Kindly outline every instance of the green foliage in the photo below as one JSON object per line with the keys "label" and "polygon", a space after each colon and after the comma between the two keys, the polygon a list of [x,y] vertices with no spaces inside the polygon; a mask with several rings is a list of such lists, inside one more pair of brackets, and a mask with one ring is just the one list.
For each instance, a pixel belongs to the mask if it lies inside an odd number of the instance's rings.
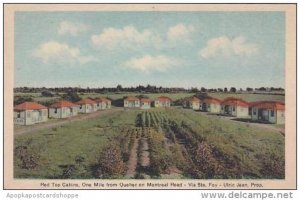
{"label": "green foliage", "polygon": [[67,93],[62,95],[62,97],[63,99],[68,101],[75,102],[80,101],[81,99],[77,93],[75,92],[67,92]]}
{"label": "green foliage", "polygon": [[19,146],[15,148],[14,155],[18,160],[19,158],[19,166],[23,169],[29,170],[30,169],[34,169],[38,166],[40,157],[37,152],[33,151],[35,150],[30,149],[26,146]]}
{"label": "green foliage", "polygon": [[14,106],[21,104],[25,102],[32,102],[33,100],[34,99],[30,96],[15,96],[14,99]]}
{"label": "green foliage", "polygon": [[125,173],[126,167],[125,163],[123,161],[121,152],[120,148],[118,144],[111,143],[102,150],[99,156],[97,164],[96,175],[97,178],[109,178],[122,176]]}
{"label": "green foliage", "polygon": [[265,175],[266,177],[271,178],[275,178],[280,179],[284,178],[285,174],[285,169],[284,160],[273,152],[268,153],[270,154],[260,154],[257,156],[258,158],[261,162],[262,166],[261,173]]}
{"label": "green foliage", "polygon": [[53,97],[54,95],[55,94],[51,94],[53,93],[47,90],[45,90],[41,92],[41,96],[46,97]]}
{"label": "green foliage", "polygon": [[161,175],[170,165],[171,167],[172,161],[169,152],[167,152],[164,146],[164,136],[162,133],[151,130],[148,136],[148,140],[150,152],[150,174],[153,176],[157,177]]}

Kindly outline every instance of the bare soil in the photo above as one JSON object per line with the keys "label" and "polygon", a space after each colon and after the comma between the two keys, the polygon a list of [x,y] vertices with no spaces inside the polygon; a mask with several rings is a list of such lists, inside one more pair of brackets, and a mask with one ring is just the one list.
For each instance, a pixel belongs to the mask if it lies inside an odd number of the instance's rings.
{"label": "bare soil", "polygon": [[136,174],[136,170],[138,161],[137,151],[138,149],[138,144],[139,144],[138,140],[135,140],[135,141],[131,150],[129,159],[127,163],[127,168],[126,177],[133,178],[134,178],[135,174]]}
{"label": "bare soil", "polygon": [[142,151],[140,157],[140,165],[143,167],[148,167],[150,164],[149,150],[149,146],[146,138],[142,138],[141,141],[141,145],[142,145],[141,149]]}

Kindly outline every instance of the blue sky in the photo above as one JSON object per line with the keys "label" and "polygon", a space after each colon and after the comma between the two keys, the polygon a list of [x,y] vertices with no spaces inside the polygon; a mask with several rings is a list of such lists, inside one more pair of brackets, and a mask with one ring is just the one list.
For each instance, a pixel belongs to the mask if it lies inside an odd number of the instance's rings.
{"label": "blue sky", "polygon": [[66,86],[97,87],[112,87],[117,85],[128,86],[144,85],[149,84],[170,87],[205,87],[209,88],[234,86],[238,88],[267,86],[284,87],[285,49],[285,16],[283,12],[16,12],[15,19],[15,87],[22,86],[35,86],[58,87]]}

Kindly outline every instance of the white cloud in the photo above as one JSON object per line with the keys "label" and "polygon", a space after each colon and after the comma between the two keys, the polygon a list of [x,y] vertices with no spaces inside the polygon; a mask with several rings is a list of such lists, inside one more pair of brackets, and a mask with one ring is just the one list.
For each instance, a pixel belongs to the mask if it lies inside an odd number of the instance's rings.
{"label": "white cloud", "polygon": [[77,24],[67,21],[63,21],[59,23],[58,30],[57,30],[59,35],[65,35],[69,34],[73,36],[77,36],[78,34],[87,31],[89,27],[87,25],[79,23],[75,23]]}
{"label": "white cloud", "polygon": [[180,61],[174,58],[163,55],[153,56],[149,55],[145,55],[145,56],[138,58],[132,58],[122,64],[124,66],[128,68],[135,69],[141,71],[147,72],[152,71],[158,71],[162,72],[167,71],[167,70],[180,65],[181,63]]}
{"label": "white cloud", "polygon": [[168,40],[172,41],[177,40],[189,40],[189,38],[191,34],[194,30],[194,27],[190,25],[185,25],[181,23],[179,24],[178,24],[169,28],[167,34],[167,36]]}
{"label": "white cloud", "polygon": [[103,30],[100,34],[91,36],[91,41],[94,45],[104,47],[109,49],[120,48],[129,48],[133,49],[139,47],[144,47],[145,45],[154,46],[158,48],[160,44],[161,40],[160,37],[149,30],[147,29],[142,30],[144,31],[139,31],[133,26],[127,26],[120,29],[112,28],[107,28]]}
{"label": "white cloud", "polygon": [[97,59],[92,56],[83,56],[80,51],[79,48],[73,47],[71,47],[66,44],[61,43],[54,41],[48,41],[48,42],[41,44],[38,48],[33,51],[33,56],[38,58],[42,60],[43,63],[62,63],[67,64],[65,63],[72,64],[84,64],[93,61],[97,61]]}
{"label": "white cloud", "polygon": [[226,36],[216,38],[212,39],[207,42],[207,46],[199,51],[200,56],[204,57],[202,58],[207,58],[219,56],[227,57],[234,56],[248,56],[256,54],[258,50],[258,46],[256,44],[247,42],[245,38],[241,36],[231,39]]}

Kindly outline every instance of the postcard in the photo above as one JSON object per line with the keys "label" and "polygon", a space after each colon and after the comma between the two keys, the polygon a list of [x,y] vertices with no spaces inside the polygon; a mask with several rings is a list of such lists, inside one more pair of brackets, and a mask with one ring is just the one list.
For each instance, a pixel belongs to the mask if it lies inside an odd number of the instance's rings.
{"label": "postcard", "polygon": [[296,4],[4,4],[4,189],[172,189],[176,190],[191,189],[195,190],[228,189],[296,189]]}

